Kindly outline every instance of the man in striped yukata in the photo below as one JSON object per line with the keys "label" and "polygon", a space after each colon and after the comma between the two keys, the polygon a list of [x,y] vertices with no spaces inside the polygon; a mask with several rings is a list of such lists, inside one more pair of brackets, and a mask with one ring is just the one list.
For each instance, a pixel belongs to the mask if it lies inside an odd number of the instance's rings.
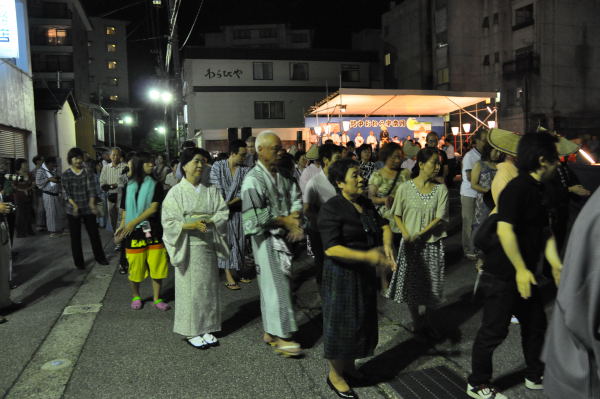
{"label": "man in striped yukata", "polygon": [[111,163],[104,167],[101,172],[99,180],[102,190],[107,193],[108,214],[112,229],[116,232],[118,217],[118,211],[120,200],[121,191],[124,185],[125,180],[123,175],[123,171],[128,164],[122,162],[122,153],[120,148],[115,147],[111,149],[110,155]]}
{"label": "man in striped yukata", "polygon": [[281,141],[277,135],[270,131],[264,131],[257,137],[255,145],[258,156],[257,163],[247,174],[242,184],[241,196],[242,200],[242,217],[244,233],[250,237],[257,270],[257,280],[259,284],[262,319],[264,331],[263,340],[274,347],[275,351],[285,356],[299,356],[302,351],[299,344],[293,341],[292,334],[298,330],[292,304],[290,281],[292,256],[287,243],[301,241],[304,236],[300,223],[302,204],[299,187],[291,180],[284,177],[277,172],[276,166],[281,157]]}
{"label": "man in striped yukata", "polygon": [[62,234],[65,222],[65,215],[62,202],[60,196],[61,189],[60,182],[60,178],[56,173],[57,162],[56,157],[48,157],[38,170],[36,176],[36,184],[42,193],[42,199],[46,217],[46,224],[48,232],[50,232],[50,237],[54,238]]}
{"label": "man in striped yukata", "polygon": [[[244,261],[245,237],[244,236],[241,215],[242,204],[240,194],[242,182],[249,168],[244,166],[244,162],[247,154],[247,146],[245,142],[240,140],[233,140],[229,146],[229,159],[218,161],[214,163],[210,171],[210,183],[218,188],[229,208],[229,217],[227,225],[227,239],[230,249],[230,255],[228,259],[217,258],[219,267],[225,270],[225,275],[227,280],[226,287],[232,290],[239,290],[240,288],[232,274],[232,270],[242,272]],[[250,282],[246,278],[241,278],[241,282]]]}

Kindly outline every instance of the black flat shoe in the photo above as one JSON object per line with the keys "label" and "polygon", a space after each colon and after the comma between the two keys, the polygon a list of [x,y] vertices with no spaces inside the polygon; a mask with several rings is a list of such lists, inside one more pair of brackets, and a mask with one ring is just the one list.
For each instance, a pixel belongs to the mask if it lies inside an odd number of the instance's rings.
{"label": "black flat shoe", "polygon": [[330,377],[326,377],[327,384],[331,390],[335,392],[338,397],[346,399],[358,399],[359,397],[352,389],[342,392],[337,389],[332,383],[329,378]]}
{"label": "black flat shoe", "polygon": [[104,259],[96,259],[96,263],[103,265],[109,265],[109,264],[108,260]]}

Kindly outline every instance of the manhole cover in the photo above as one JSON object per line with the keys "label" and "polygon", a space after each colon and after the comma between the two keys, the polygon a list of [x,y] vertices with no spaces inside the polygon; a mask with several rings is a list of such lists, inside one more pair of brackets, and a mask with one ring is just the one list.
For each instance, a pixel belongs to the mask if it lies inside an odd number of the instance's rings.
{"label": "manhole cover", "polygon": [[388,384],[404,399],[428,399],[469,398],[465,391],[467,384],[465,380],[448,368],[443,365],[438,367],[430,368],[411,372],[403,373]]}
{"label": "manhole cover", "polygon": [[102,306],[102,304],[89,304],[85,305],[76,305],[68,306],[64,309],[63,314],[64,315],[68,315],[88,313],[95,313],[99,312]]}
{"label": "manhole cover", "polygon": [[42,365],[41,369],[47,371],[58,370],[62,369],[71,365],[71,361],[66,359],[57,359],[50,361]]}

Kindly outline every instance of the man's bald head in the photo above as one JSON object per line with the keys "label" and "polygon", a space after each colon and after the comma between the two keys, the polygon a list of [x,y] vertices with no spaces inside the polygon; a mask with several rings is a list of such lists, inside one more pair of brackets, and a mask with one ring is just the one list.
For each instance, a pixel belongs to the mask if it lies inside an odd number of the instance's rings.
{"label": "man's bald head", "polygon": [[267,167],[274,167],[280,157],[279,153],[282,147],[281,145],[281,141],[277,134],[271,131],[263,131],[257,136],[255,144],[255,148],[258,155],[259,160]]}

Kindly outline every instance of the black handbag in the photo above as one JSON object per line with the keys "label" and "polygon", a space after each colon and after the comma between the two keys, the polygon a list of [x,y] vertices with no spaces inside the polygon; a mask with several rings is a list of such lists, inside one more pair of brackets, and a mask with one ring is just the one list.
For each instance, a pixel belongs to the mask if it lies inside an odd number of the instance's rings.
{"label": "black handbag", "polygon": [[499,239],[497,233],[497,224],[499,217],[497,213],[488,216],[481,224],[478,228],[476,233],[473,239],[475,247],[482,251],[485,254],[489,253],[492,249],[500,245]]}

